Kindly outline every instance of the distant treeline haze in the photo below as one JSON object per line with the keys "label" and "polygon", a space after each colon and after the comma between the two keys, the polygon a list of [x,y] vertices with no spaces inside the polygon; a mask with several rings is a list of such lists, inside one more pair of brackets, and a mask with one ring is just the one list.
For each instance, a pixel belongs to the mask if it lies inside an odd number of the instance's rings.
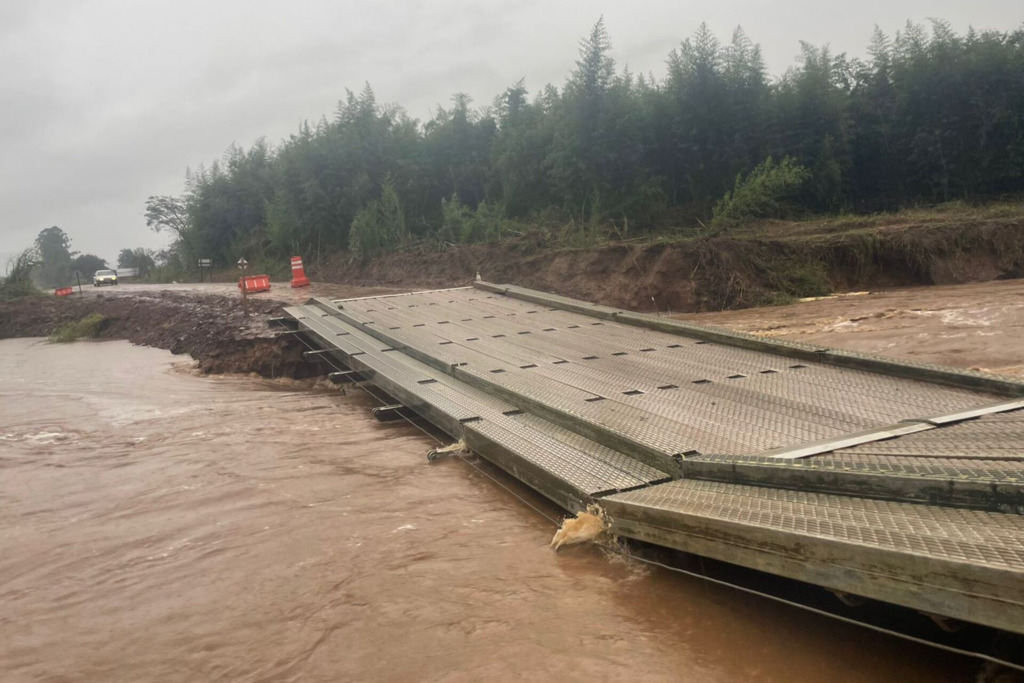
{"label": "distant treeline haze", "polygon": [[802,42],[802,61],[779,78],[768,77],[759,48],[738,28],[724,44],[704,25],[669,54],[663,79],[616,68],[603,20],[580,43],[578,62],[561,89],[549,84],[533,95],[520,80],[482,109],[461,92],[423,124],[397,106],[378,103],[369,84],[357,95],[349,91],[332,118],[306,124],[275,148],[260,139],[248,150],[232,144],[221,161],[189,173],[182,197],[151,197],[146,208],[150,227],[173,231],[183,264],[205,256],[230,265],[243,253],[249,260],[299,254],[315,258],[346,248],[359,258],[407,245],[490,241],[547,225],[586,232],[611,226],[622,235],[695,225],[718,231],[747,218],[890,210],[912,203],[981,199],[1020,192],[1024,183],[1024,30],[956,33],[939,20],[928,29],[911,23],[891,37],[875,29],[864,61]]}

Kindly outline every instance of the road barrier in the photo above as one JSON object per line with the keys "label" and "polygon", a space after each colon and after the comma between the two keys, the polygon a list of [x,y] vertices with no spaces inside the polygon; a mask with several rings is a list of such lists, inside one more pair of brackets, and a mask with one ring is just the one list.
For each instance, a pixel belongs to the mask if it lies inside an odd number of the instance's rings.
{"label": "road barrier", "polygon": [[61,288],[55,288],[55,295],[59,297],[70,296],[73,292],[73,287],[63,287]]}
{"label": "road barrier", "polygon": [[268,291],[271,289],[269,275],[253,275],[240,278],[239,283],[239,287],[242,292],[247,294]]}
{"label": "road barrier", "polygon": [[291,258],[292,278],[291,286],[294,288],[308,286],[310,285],[310,281],[304,271],[302,260],[300,256],[295,256]]}

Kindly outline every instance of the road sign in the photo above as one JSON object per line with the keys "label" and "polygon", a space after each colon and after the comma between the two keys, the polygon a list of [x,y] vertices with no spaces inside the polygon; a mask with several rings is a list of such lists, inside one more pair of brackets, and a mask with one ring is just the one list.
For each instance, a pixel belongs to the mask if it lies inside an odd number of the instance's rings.
{"label": "road sign", "polygon": [[240,269],[244,269],[248,264],[248,262],[243,257],[238,260],[237,265]]}
{"label": "road sign", "polygon": [[198,267],[203,268],[212,268],[212,259],[198,259]]}

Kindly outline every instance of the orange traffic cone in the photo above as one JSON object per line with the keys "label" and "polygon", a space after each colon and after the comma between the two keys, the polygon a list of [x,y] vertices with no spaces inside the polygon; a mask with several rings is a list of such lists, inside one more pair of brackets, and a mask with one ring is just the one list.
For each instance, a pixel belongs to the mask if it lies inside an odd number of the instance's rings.
{"label": "orange traffic cone", "polygon": [[301,258],[300,256],[295,256],[291,258],[292,278],[291,286],[294,288],[306,286],[310,286],[310,281],[305,273]]}

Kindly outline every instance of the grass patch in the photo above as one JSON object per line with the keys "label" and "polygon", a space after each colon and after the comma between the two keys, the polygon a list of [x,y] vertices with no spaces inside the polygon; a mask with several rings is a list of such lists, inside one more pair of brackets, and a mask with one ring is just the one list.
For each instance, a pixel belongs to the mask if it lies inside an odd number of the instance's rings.
{"label": "grass patch", "polygon": [[816,296],[825,296],[833,293],[825,266],[818,262],[800,262],[795,260],[780,270],[770,270],[766,272],[767,278],[771,286],[783,295],[783,298],[798,298]]}
{"label": "grass patch", "polygon": [[[906,225],[933,225],[966,224],[979,221],[998,220],[1024,220],[1024,202],[1018,200],[994,202],[976,205],[955,201],[928,207],[906,208],[895,212],[858,215],[841,215],[830,217],[816,217],[789,223],[788,229],[794,232],[826,234],[832,234],[884,227]],[[787,226],[774,226],[773,234],[781,233]],[[755,225],[750,231],[756,234],[758,229]]]}
{"label": "grass patch", "polygon": [[30,296],[36,296],[43,293],[29,281],[16,281],[14,282],[0,282],[0,301],[7,302]]}
{"label": "grass patch", "polygon": [[84,338],[97,338],[107,318],[101,314],[97,313],[93,313],[79,320],[67,323],[50,335],[49,340],[52,343],[68,343]]}

